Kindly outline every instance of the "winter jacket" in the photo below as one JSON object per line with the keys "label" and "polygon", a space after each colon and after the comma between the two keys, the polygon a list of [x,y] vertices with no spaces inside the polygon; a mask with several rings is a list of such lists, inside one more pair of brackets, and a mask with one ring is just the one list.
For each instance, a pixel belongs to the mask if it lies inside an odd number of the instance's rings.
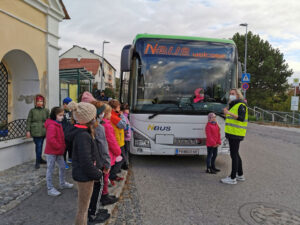
{"label": "winter jacket", "polygon": [[[246,111],[246,107],[244,105],[240,105],[238,111],[238,116],[237,120],[241,121],[242,123],[245,119]],[[225,133],[225,137],[228,139],[232,139],[243,140],[244,138],[245,137],[233,135],[231,134]],[[229,103],[229,111],[235,104],[242,103],[247,104],[242,100],[238,99],[236,100],[235,100]]]}
{"label": "winter jacket", "polygon": [[116,139],[114,130],[111,124],[110,120],[104,119],[103,120],[103,124],[102,124],[105,129],[105,133],[109,149],[109,153],[111,160],[111,166],[115,165],[116,157],[120,155],[121,155],[121,150],[119,145]]}
{"label": "winter jacket", "polygon": [[128,114],[126,113],[123,114],[126,121],[126,129],[124,131],[124,137],[125,141],[130,141],[131,139],[131,128],[130,123],[128,118]]}
{"label": "winter jacket", "polygon": [[95,180],[100,180],[102,176],[102,173],[100,169],[100,159],[99,152],[97,148],[97,145],[94,139],[93,139],[86,126],[78,125],[77,124],[67,131],[69,132],[65,134],[65,138],[68,143],[72,142],[72,176],[75,181],[81,182],[85,182]]}
{"label": "winter jacket", "polygon": [[65,131],[67,128],[68,127],[71,125],[71,121],[72,113],[70,111],[64,110],[64,115],[62,123],[63,130]]}
{"label": "winter jacket", "polygon": [[63,129],[61,124],[51,119],[47,119],[45,123],[46,133],[46,141],[45,154],[56,155],[63,155],[65,151],[66,148],[64,136]]}
{"label": "winter jacket", "polygon": [[113,127],[115,134],[115,136],[120,147],[123,147],[125,145],[124,136],[124,131],[126,128],[126,121],[124,116],[122,115],[121,115],[113,110],[112,109],[111,118],[111,123]]}
{"label": "winter jacket", "polygon": [[[36,106],[36,98],[37,96],[41,96],[44,97],[40,94],[39,94],[35,96],[34,101],[35,107],[29,111],[29,113],[27,119],[26,131],[28,132],[29,131],[30,132],[32,137],[45,137],[46,133],[46,130],[44,126],[45,121],[49,118],[49,110],[46,108],[45,107],[41,108]],[[44,105],[46,104],[45,97],[44,99]]]}
{"label": "winter jacket", "polygon": [[209,122],[206,125],[205,129],[206,135],[206,146],[211,147],[213,147],[217,145],[217,144],[221,145],[221,142],[220,129],[217,123],[213,123]]}
{"label": "winter jacket", "polygon": [[105,129],[100,123],[97,128],[95,130],[95,137],[99,152],[100,156],[100,164],[101,168],[106,167],[104,168],[110,169],[111,167],[111,161],[109,153],[108,145],[107,140],[105,134]]}

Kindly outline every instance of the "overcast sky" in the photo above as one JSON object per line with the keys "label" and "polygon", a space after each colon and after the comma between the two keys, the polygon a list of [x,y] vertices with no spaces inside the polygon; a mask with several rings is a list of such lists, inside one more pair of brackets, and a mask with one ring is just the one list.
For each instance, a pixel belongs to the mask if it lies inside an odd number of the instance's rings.
{"label": "overcast sky", "polygon": [[300,78],[300,0],[288,0],[284,1],[280,0],[64,0],[64,4],[72,20],[64,20],[60,25],[60,34],[61,38],[59,44],[61,48],[60,54],[71,48],[75,44],[88,49],[93,49],[98,54],[102,55],[102,41],[107,40],[112,43],[105,45],[105,56],[116,69],[119,77],[120,54],[124,45],[132,43],[136,34],[140,33],[180,35],[221,38],[230,38],[237,32],[245,34],[245,27],[238,26],[241,23],[248,23],[248,30],[258,35],[263,39],[269,41],[274,48],[279,48],[284,55],[286,61],[294,72],[293,78]]}

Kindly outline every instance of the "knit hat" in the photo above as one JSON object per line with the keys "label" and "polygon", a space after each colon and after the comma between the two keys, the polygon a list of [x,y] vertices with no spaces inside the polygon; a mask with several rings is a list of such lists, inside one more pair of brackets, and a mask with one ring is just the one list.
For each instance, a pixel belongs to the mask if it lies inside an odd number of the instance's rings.
{"label": "knit hat", "polygon": [[36,97],[36,101],[44,101],[44,97],[39,95],[37,96]]}
{"label": "knit hat", "polygon": [[68,104],[73,100],[69,97],[67,97],[63,99],[63,104]]}
{"label": "knit hat", "polygon": [[83,102],[77,103],[73,101],[68,104],[68,108],[71,110],[75,120],[80,124],[86,124],[93,120],[96,116],[96,107],[93,105],[92,104]]}
{"label": "knit hat", "polygon": [[82,94],[81,101],[82,102],[91,103],[93,101],[97,101],[90,92],[86,91]]}

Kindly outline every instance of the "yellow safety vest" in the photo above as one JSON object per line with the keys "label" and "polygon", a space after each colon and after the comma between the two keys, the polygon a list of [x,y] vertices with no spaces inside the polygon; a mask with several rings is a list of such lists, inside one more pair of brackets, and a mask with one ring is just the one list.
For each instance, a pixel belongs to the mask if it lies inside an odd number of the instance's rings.
{"label": "yellow safety vest", "polygon": [[245,118],[244,122],[239,121],[235,119],[235,118],[228,114],[226,115],[225,126],[225,133],[233,135],[240,136],[244,137],[246,135],[248,120],[248,110],[247,106],[243,103],[238,103],[236,104],[228,111],[236,115],[238,115],[238,110],[240,105],[244,105],[246,107],[246,111]]}

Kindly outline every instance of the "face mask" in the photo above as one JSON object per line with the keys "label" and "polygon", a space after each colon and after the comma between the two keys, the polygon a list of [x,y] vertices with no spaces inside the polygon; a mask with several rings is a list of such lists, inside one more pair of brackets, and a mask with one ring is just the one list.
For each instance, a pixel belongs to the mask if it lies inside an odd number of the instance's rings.
{"label": "face mask", "polygon": [[230,95],[229,98],[230,101],[232,101],[236,100],[236,96],[234,95]]}
{"label": "face mask", "polygon": [[210,123],[215,124],[216,124],[216,121],[210,121]]}
{"label": "face mask", "polygon": [[105,114],[106,113],[103,113],[98,116],[100,120],[102,120]]}
{"label": "face mask", "polygon": [[63,116],[57,116],[57,119],[56,117],[57,121],[61,122],[63,120]]}

